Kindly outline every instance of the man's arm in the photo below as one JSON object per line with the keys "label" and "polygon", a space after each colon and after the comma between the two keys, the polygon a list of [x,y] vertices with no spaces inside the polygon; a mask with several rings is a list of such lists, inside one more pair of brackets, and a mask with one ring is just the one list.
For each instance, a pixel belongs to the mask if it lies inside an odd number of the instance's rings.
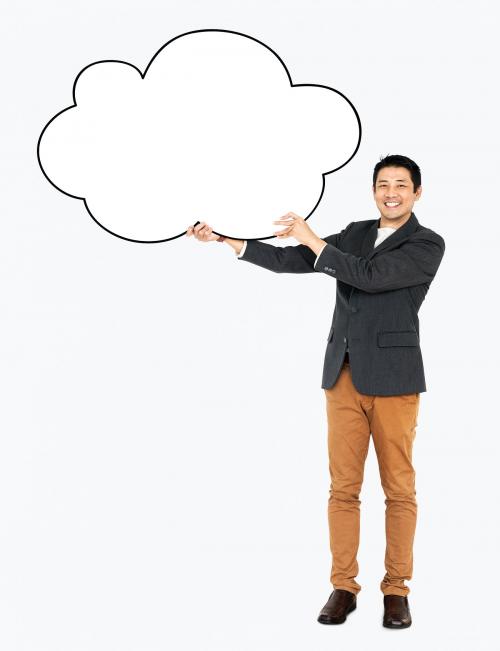
{"label": "man's arm", "polygon": [[[243,245],[243,247],[237,257],[277,273],[311,273],[316,271],[315,266],[316,261],[320,258],[320,255],[316,255],[308,246],[301,244],[295,246],[277,247],[267,243],[256,240],[247,240]],[[325,242],[337,248],[345,234],[354,222],[351,222],[348,226],[339,233],[328,236],[324,238]]]}
{"label": "man's arm", "polygon": [[399,248],[379,255],[370,260],[344,252],[329,243],[322,250],[315,265],[315,270],[330,275],[343,282],[369,293],[374,293],[414,286],[432,281],[441,262],[445,249],[444,239],[436,233],[430,232],[415,235]]}
{"label": "man's arm", "polygon": [[[239,258],[243,257],[246,248],[247,240],[243,240],[243,245],[240,252],[237,256]],[[326,245],[325,243],[322,248],[318,254],[315,259],[314,265],[315,265],[318,259],[321,252]]]}

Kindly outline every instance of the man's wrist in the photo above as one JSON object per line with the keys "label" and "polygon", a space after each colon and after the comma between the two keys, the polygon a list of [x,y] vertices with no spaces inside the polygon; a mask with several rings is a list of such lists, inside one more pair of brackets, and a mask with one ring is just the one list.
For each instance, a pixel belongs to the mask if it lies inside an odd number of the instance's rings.
{"label": "man's wrist", "polygon": [[315,254],[317,256],[327,243],[326,241],[318,237],[317,237],[312,240],[306,244]]}
{"label": "man's wrist", "polygon": [[238,255],[240,254],[245,242],[245,240],[240,240],[228,238],[226,237],[223,241],[228,244],[236,253]]}

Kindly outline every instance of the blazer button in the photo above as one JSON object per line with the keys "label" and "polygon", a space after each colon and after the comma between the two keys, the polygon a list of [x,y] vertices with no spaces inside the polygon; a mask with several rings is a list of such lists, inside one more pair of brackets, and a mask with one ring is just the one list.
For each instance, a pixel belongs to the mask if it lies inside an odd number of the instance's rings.
{"label": "blazer button", "polygon": [[344,343],[348,342],[347,341],[347,339],[345,336],[343,339]]}
{"label": "blazer button", "polygon": [[329,268],[325,266],[324,269],[324,271],[328,271],[329,269]]}
{"label": "blazer button", "polygon": [[333,273],[334,273],[337,271],[334,269],[329,270]]}

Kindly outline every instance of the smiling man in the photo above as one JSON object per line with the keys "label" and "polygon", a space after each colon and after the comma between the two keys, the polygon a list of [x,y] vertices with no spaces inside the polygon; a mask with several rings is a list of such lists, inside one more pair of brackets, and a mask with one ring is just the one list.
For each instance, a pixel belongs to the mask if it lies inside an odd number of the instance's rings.
{"label": "smiling man", "polygon": [[291,212],[273,223],[286,226],[275,234],[278,238],[293,237],[300,243],[296,246],[278,247],[257,240],[241,241],[218,236],[203,222],[187,231],[201,241],[224,240],[236,251],[238,258],[278,273],[323,273],[337,281],[335,306],[324,358],[322,385],[326,398],[330,484],[328,515],[332,561],[330,579],[333,589],[317,620],[325,624],[340,624],[355,609],[359,592],[357,556],[360,530],[360,494],[369,442],[373,436],[386,503],[385,520],[386,543],[384,576],[379,586],[383,594],[383,626],[403,629],[411,625],[407,582],[413,574],[413,546],[417,515],[415,479],[412,457],[421,392],[427,391],[420,342],[418,312],[441,262],[445,249],[444,239],[434,231],[420,224],[412,210],[422,193],[420,169],[414,161],[402,155],[390,155],[380,160],[374,167],[372,191],[380,218],[351,222],[341,231],[323,239],[316,235],[303,218]]}

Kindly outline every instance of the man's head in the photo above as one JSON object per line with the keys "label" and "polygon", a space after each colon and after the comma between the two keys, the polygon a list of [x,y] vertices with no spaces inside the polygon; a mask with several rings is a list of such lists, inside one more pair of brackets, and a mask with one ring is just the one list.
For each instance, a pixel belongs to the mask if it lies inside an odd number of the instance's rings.
{"label": "man's head", "polygon": [[420,168],[413,160],[401,155],[388,155],[380,160],[375,166],[373,174],[373,192],[374,198],[381,215],[380,225],[398,227],[409,218],[413,209],[414,202],[420,198],[422,190]]}

